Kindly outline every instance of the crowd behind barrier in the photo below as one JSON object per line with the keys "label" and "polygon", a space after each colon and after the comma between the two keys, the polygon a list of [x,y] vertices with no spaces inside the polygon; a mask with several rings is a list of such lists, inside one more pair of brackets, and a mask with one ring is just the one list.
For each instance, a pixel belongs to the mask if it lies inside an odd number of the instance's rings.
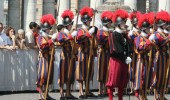
{"label": "crowd behind barrier", "polygon": [[[37,73],[38,55],[38,51],[32,49],[24,50],[19,49],[15,50],[0,49],[0,91],[19,91],[32,90],[36,90],[36,85],[35,85],[37,77]],[[58,77],[58,68],[59,64],[60,56],[61,49],[56,49],[54,66],[54,74],[53,89],[59,89],[57,81]],[[91,89],[98,89],[97,72],[97,61],[93,61],[95,62],[93,83],[91,85]],[[74,88],[72,89],[76,90],[74,89],[78,90],[78,86],[79,86],[77,81],[75,81]]]}

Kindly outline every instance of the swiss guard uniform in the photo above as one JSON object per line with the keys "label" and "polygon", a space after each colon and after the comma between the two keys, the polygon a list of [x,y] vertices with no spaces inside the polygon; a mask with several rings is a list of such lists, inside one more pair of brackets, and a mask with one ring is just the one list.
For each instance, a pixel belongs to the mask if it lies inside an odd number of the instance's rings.
{"label": "swiss guard uniform", "polygon": [[[75,52],[73,51],[74,47],[73,48],[74,39],[71,34],[70,31],[72,27],[73,23],[74,13],[69,10],[65,10],[62,14],[63,21],[62,21],[64,26],[64,30],[63,32],[59,32],[57,36],[57,40],[62,48],[62,51],[60,55],[59,73],[59,77],[58,81],[61,89],[62,87],[63,89],[63,85],[66,84],[66,92],[65,97],[68,99],[75,99],[75,98],[71,93],[71,84],[73,84],[75,79],[74,76],[75,78],[75,58],[76,60],[75,56]],[[62,94],[61,96],[65,95],[62,93],[61,93]],[[69,29],[68,27],[69,25]]]}
{"label": "swiss guard uniform", "polygon": [[[157,50],[154,57],[155,57],[154,62],[153,80],[153,85],[155,89],[155,99],[161,99],[161,100],[165,99],[164,96],[164,86],[166,85],[165,81],[166,71],[168,67],[168,52],[167,54],[168,47],[167,43],[169,40],[164,32],[164,29],[166,29],[167,21],[168,23],[168,18],[169,16],[167,12],[163,11],[156,13],[156,26],[158,27],[156,32],[155,32],[153,37],[152,40],[155,41],[156,45],[157,45],[157,49],[155,50]],[[159,93],[160,95],[160,96],[158,95]]]}
{"label": "swiss guard uniform", "polygon": [[[79,85],[80,91],[79,89],[80,96],[79,96],[80,98],[89,97],[93,97],[94,95],[94,94],[90,92],[89,86],[89,82],[93,79],[94,69],[94,55],[93,47],[91,46],[95,46],[92,41],[93,41],[93,36],[91,35],[95,32],[95,28],[93,27],[89,29],[90,23],[92,20],[93,15],[93,11],[92,9],[88,7],[85,7],[80,10],[81,21],[83,22],[82,28],[78,29],[76,39],[78,46],[79,44],[78,51],[78,64],[76,68],[76,79],[79,83]],[[85,82],[85,88],[86,86],[85,92],[85,96],[83,93],[83,82]]]}
{"label": "swiss guard uniform", "polygon": [[[170,35],[170,16],[169,14],[169,19],[168,24],[166,30],[163,31],[167,34],[168,34],[168,38]],[[170,87],[170,66],[169,68],[169,72],[167,68],[168,73],[166,74],[168,77],[167,84],[166,88],[168,88]],[[169,45],[169,51],[170,49],[170,43]],[[166,76],[166,78],[167,78],[167,77]],[[166,90],[167,90],[168,89],[166,89]]]}
{"label": "swiss guard uniform", "polygon": [[[108,40],[110,32],[109,29],[111,28],[112,20],[112,15],[113,15],[111,11],[106,11],[102,13],[101,18],[103,26],[103,28],[99,30],[98,29],[97,35],[98,51],[98,72],[97,79],[99,82],[99,92],[98,96],[105,96],[107,95],[106,91],[106,87],[105,85],[107,81],[108,74],[109,58],[109,47]],[[104,84],[104,92],[102,92],[102,87]]]}
{"label": "swiss guard uniform", "polygon": [[[140,34],[139,30],[140,31],[137,26],[138,21],[141,14],[139,11],[135,11],[129,14],[131,15],[129,17],[131,21],[132,26],[132,30],[129,31],[128,36],[132,42],[133,43],[135,38],[135,37],[139,36],[136,34]],[[131,62],[129,72],[131,73],[129,73],[130,75],[129,80],[130,78],[131,85],[131,89],[135,88],[134,87],[134,83],[135,77],[136,67],[137,55],[135,51],[134,51],[131,56],[132,60],[132,64]],[[134,48],[132,49],[136,48],[134,46],[134,43],[133,45]],[[131,90],[131,94],[133,91],[134,90]]]}
{"label": "swiss guard uniform", "polygon": [[154,24],[152,22],[154,21],[150,21],[149,18],[149,14],[144,14],[139,17],[138,26],[141,32],[140,31],[140,36],[138,33],[138,36],[134,38],[135,52],[137,53],[137,57],[135,79],[135,91],[140,94],[140,100],[146,100],[146,80],[148,76],[145,76],[148,74],[146,74],[149,69],[148,68],[149,58],[148,54],[150,49],[151,43],[149,39],[148,41],[148,38],[150,34],[150,25]]}
{"label": "swiss guard uniform", "polygon": [[[49,68],[51,57],[51,45],[52,41],[51,43],[49,36],[48,38],[48,34],[46,30],[50,30],[55,23],[55,19],[54,19],[53,15],[49,14],[45,15],[41,18],[41,25],[42,31],[41,35],[38,36],[36,41],[39,48],[39,62],[38,71],[37,88],[39,89],[40,95],[40,99],[44,99],[43,95],[44,89],[43,91],[43,86],[45,87],[47,83],[47,79],[48,75],[50,75],[49,85],[50,84],[52,84],[53,80],[53,69],[54,71],[53,62],[52,64],[51,73],[49,74],[48,71],[49,73]],[[51,99],[52,98],[48,95],[47,94],[47,98]]]}
{"label": "swiss guard uniform", "polygon": [[126,11],[122,10],[116,10],[113,17],[113,22],[115,23],[116,27],[115,31],[109,35],[109,46],[110,52],[109,69],[109,73],[108,80],[106,84],[107,88],[108,86],[109,100],[113,100],[113,88],[119,87],[118,88],[118,94],[119,100],[123,100],[123,91],[126,86],[128,82],[128,66],[127,64],[131,63],[131,59],[132,58],[128,57],[128,47],[129,45],[127,39],[126,32],[127,30],[126,21],[128,17],[128,13]]}

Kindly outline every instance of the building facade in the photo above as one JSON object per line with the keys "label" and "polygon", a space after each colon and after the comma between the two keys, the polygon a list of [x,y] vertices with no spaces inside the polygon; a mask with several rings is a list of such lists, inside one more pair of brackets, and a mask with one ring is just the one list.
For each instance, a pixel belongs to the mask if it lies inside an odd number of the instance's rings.
{"label": "building facade", "polygon": [[[95,9],[96,8],[99,6],[103,5],[104,3],[109,1],[116,2],[120,2],[120,4],[126,5],[130,7],[132,9],[136,9],[144,13],[147,10],[156,12],[162,10],[160,9],[170,12],[170,0],[0,0],[0,21],[4,23],[4,25],[11,26],[13,26],[16,30],[20,28],[22,28],[26,30],[28,30],[28,26],[31,21],[36,21],[34,22],[40,23],[40,19],[42,15],[47,14],[49,13],[54,15],[57,20],[58,18],[58,23],[61,23],[61,17],[60,17],[62,12],[67,9],[71,9],[75,14],[75,9],[81,10],[80,9],[85,6],[89,6]],[[96,20],[98,20],[96,22],[100,23],[100,16],[99,14]],[[60,1],[60,5],[59,3]],[[59,12],[58,10],[59,8]]]}

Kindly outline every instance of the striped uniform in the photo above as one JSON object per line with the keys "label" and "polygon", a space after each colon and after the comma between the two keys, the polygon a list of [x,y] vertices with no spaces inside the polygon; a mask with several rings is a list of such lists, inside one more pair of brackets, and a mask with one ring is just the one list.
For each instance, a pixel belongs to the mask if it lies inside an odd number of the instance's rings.
{"label": "striped uniform", "polygon": [[[71,43],[73,39],[71,35],[69,34],[64,33],[60,32],[59,31],[57,38],[58,43],[59,41],[61,48],[62,46],[62,51],[60,55],[60,59],[59,70],[59,75],[58,82],[61,86],[62,85],[68,82],[68,79],[71,84],[74,82],[74,76],[75,68],[75,59],[70,59],[72,58],[72,45]],[[71,61],[71,60],[74,60],[74,61],[72,61],[73,62],[71,65]]]}
{"label": "striped uniform", "polygon": [[[135,77],[136,68],[137,56],[136,52],[133,51],[132,55],[131,54],[132,62],[130,64],[129,73],[129,77],[130,81],[134,81]],[[133,30],[130,31],[129,34],[132,32],[134,34],[132,35],[128,35],[130,40],[133,42],[133,49],[134,51],[134,40],[136,36],[137,38],[137,35],[135,34],[137,31],[135,29],[134,27]]]}
{"label": "striped uniform", "polygon": [[147,49],[148,45],[145,40],[142,36],[137,36],[134,41],[135,47],[135,51],[137,51],[138,55],[137,57],[136,68],[135,76],[134,85],[135,90],[143,90],[145,89],[146,81],[146,73],[148,69],[147,70],[149,61],[148,51]]}
{"label": "striped uniform", "polygon": [[[89,33],[88,30],[86,30],[82,28],[83,29],[79,29],[78,32],[78,34],[76,38],[77,44],[79,45],[78,50],[78,64],[76,68],[76,80],[81,81],[85,81],[87,77],[88,78],[90,79],[88,80],[92,80],[93,78],[94,68],[93,55],[90,55],[90,53],[90,52],[92,53],[90,46],[92,42],[92,37]],[[90,62],[89,59],[90,56],[93,58],[92,59]]]}
{"label": "striped uniform", "polygon": [[100,82],[106,82],[107,80],[108,71],[109,59],[109,49],[108,40],[109,32],[103,30],[99,30],[97,34],[98,46],[98,71],[97,80]]}
{"label": "striped uniform", "polygon": [[[46,85],[47,81],[49,67],[51,54],[50,49],[48,42],[48,40],[47,40],[42,36],[38,36],[37,39],[37,44],[40,50],[39,53],[39,59],[38,74],[37,85],[39,86]],[[50,75],[50,79],[49,84],[52,84],[53,80],[54,67],[52,63],[52,67]]]}
{"label": "striped uniform", "polygon": [[160,48],[156,51],[154,61],[153,81],[152,83],[153,85],[156,89],[156,90],[160,91],[159,90],[164,88],[165,82],[165,80],[167,65],[168,56],[167,49],[168,51],[167,44],[165,44],[166,38],[165,40],[166,36],[165,37],[164,33],[155,32],[154,35],[155,33],[155,39],[156,45]]}

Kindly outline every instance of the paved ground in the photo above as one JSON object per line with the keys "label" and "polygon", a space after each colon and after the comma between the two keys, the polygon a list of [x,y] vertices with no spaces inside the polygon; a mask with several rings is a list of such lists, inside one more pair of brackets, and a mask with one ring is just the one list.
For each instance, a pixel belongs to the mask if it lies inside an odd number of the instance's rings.
{"label": "paved ground", "polygon": [[[2,94],[4,95],[0,94],[0,100],[38,100],[38,93],[17,93],[13,94]],[[51,95],[51,96],[57,100],[59,100],[60,96],[58,92],[54,93],[54,92],[49,94]],[[125,95],[124,96],[124,100],[137,100],[134,96],[130,96],[130,99],[129,96]],[[108,98],[91,98],[89,99],[83,99],[86,100],[108,100]],[[154,96],[148,96],[148,100],[154,100],[153,97]],[[78,97],[78,92],[74,92],[73,95]],[[167,97],[166,98],[170,100],[170,94],[165,96]],[[114,100],[118,100],[118,99],[116,96]],[[94,93],[97,94],[97,92]],[[80,98],[79,100],[81,100]]]}

